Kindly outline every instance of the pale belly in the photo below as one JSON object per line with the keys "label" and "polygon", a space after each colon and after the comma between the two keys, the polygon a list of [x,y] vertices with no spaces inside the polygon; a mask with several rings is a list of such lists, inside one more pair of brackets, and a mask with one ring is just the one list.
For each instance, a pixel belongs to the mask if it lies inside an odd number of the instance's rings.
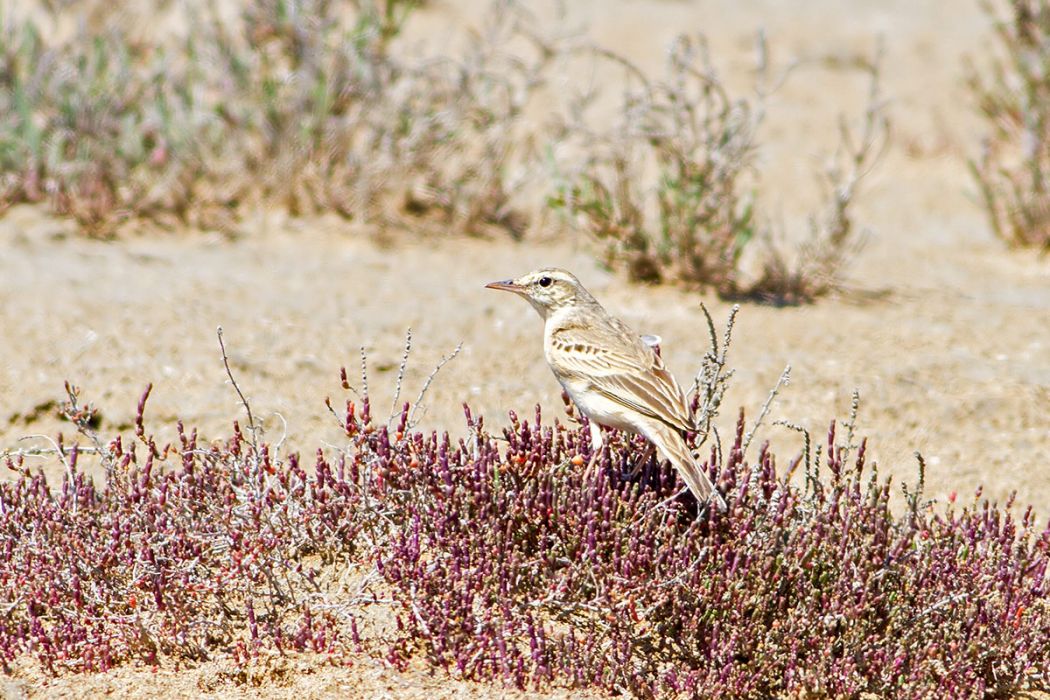
{"label": "pale belly", "polygon": [[643,432],[633,419],[632,412],[615,402],[596,392],[589,389],[589,385],[583,380],[564,380],[559,379],[560,383],[583,414],[587,416],[590,420],[603,426],[635,433]]}

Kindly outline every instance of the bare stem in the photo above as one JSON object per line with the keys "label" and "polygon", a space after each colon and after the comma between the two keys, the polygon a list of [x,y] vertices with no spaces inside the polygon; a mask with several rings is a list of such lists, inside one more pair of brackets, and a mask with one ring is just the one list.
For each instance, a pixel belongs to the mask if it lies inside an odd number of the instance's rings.
{"label": "bare stem", "polygon": [[231,383],[234,387],[246,412],[248,421],[248,427],[252,437],[252,442],[253,450],[258,456],[257,429],[250,405],[238,384],[232,372],[229,361],[223,338],[223,327],[217,326],[217,336],[226,373]]}

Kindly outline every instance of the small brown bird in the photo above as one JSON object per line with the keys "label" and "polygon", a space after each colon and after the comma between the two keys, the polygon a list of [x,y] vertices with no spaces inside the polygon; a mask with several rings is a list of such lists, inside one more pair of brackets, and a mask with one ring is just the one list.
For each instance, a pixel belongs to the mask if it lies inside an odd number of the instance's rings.
{"label": "small brown bird", "polygon": [[488,288],[509,291],[524,297],[545,321],[544,355],[555,376],[579,408],[590,420],[592,443],[596,451],[603,445],[600,425],[643,435],[654,444],[662,458],[669,459],[700,503],[711,501],[720,509],[725,509],[725,503],[695,460],[686,444],[683,433],[695,429],[684,392],[654,350],[621,321],[610,315],[570,272],[556,268],[542,268],[518,278],[487,284]]}

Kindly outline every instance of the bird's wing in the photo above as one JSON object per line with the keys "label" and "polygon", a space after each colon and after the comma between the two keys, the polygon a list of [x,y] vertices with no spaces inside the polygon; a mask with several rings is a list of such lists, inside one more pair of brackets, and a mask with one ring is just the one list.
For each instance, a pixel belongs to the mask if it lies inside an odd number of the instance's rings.
{"label": "bird's wing", "polygon": [[552,364],[556,372],[587,380],[594,390],[625,407],[660,421],[678,430],[692,430],[694,426],[682,390],[659,356],[621,322],[610,317],[607,322],[598,327],[569,326],[557,329],[551,335],[550,353],[554,356]]}

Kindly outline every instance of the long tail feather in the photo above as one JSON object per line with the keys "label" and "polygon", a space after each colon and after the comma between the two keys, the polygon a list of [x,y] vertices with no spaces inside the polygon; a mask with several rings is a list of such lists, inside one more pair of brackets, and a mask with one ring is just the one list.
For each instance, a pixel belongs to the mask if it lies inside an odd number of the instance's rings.
{"label": "long tail feather", "polygon": [[654,443],[663,458],[668,459],[685,481],[690,490],[700,503],[710,502],[721,511],[726,511],[726,503],[693,457],[682,437],[673,428],[654,421],[645,432],[647,438]]}

